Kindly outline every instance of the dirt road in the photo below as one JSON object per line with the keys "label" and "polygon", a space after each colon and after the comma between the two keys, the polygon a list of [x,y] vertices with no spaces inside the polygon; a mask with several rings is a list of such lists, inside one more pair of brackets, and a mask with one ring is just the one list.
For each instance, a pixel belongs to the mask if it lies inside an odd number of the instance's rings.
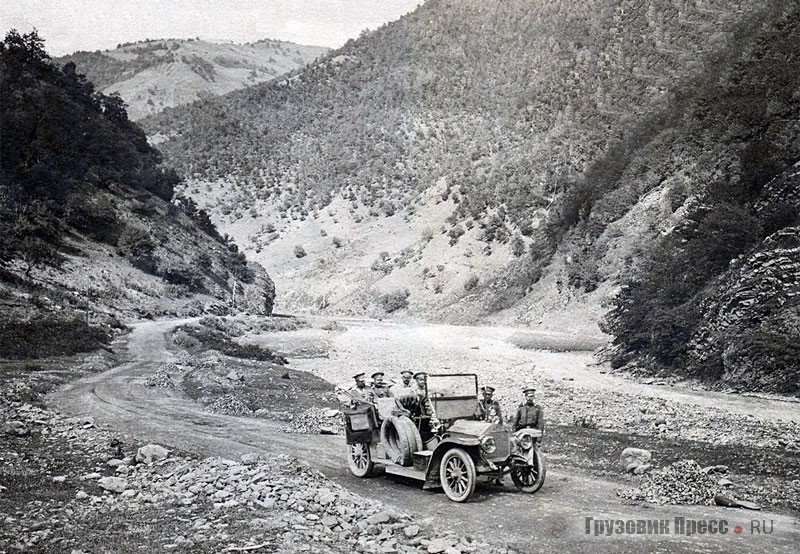
{"label": "dirt road", "polygon": [[[163,334],[177,323],[171,320],[138,324],[123,349],[128,361],[111,370],[74,382],[51,396],[49,402],[63,412],[75,415],[91,414],[97,424],[146,441],[158,442],[200,454],[233,457],[249,452],[289,453],[322,470],[326,475],[362,495],[376,499],[439,527],[450,528],[490,543],[506,543],[523,552],[554,551],[583,552],[751,552],[755,550],[793,553],[800,542],[800,526],[795,518],[773,514],[708,507],[676,507],[625,505],[614,493],[620,484],[572,471],[567,475],[552,468],[544,488],[534,496],[518,493],[510,487],[480,484],[471,503],[451,504],[441,492],[423,492],[418,484],[384,476],[360,481],[346,471],[343,440],[334,436],[294,435],[281,433],[277,424],[261,420],[231,417],[205,413],[194,403],[164,389],[145,388],[144,381],[157,365],[172,359]],[[460,366],[448,369],[469,371],[466,360],[451,357],[453,349],[476,356],[470,363],[482,365],[508,350],[502,338],[486,329],[391,325],[374,322],[349,322],[346,331],[326,332],[329,356],[292,360],[292,365],[339,381],[354,368],[366,369],[374,363],[394,369],[435,361],[442,370],[457,360]],[[598,520],[669,520],[670,535],[631,535],[595,536],[593,522],[585,533],[588,517]],[[675,535],[674,518],[726,520],[730,527],[726,534]],[[263,340],[284,341],[284,351],[301,354],[319,346],[320,331],[313,329],[267,337]],[[558,367],[583,368],[591,361],[586,353],[567,353],[554,356],[548,366],[561,378]],[[513,352],[512,358],[502,358],[506,365],[530,363],[530,353]],[[762,412],[785,416],[791,409],[759,399],[751,400],[769,404]],[[752,520],[759,521],[759,531],[768,524],[771,534],[755,533]],[[748,400],[731,402],[731,409],[746,410]],[[738,524],[743,529],[739,535],[732,531]],[[547,379],[542,372],[536,378]]]}

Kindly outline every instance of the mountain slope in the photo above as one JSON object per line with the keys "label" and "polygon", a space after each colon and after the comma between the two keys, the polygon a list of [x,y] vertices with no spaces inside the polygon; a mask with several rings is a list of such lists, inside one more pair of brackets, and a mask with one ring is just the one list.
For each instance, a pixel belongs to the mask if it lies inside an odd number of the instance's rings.
{"label": "mountain slope", "polygon": [[231,44],[192,40],[152,40],[122,45],[111,51],[79,52],[55,59],[62,64],[70,62],[105,94],[118,93],[127,104],[129,117],[136,120],[165,108],[189,103],[205,97],[219,95],[269,80],[305,65],[327,51],[324,47],[306,46],[280,41],[265,40],[250,44]]}
{"label": "mountain slope", "polygon": [[[4,305],[2,327],[28,325],[47,328],[60,325],[86,327],[88,320],[104,325],[141,316],[196,314],[244,309],[269,314],[275,294],[273,284],[262,268],[248,263],[235,246],[222,238],[207,218],[188,198],[172,201],[176,174],[159,166],[159,154],[149,146],[142,131],[128,120],[120,98],[95,92],[92,85],[69,64],[62,70],[51,62],[37,33],[21,36],[12,30],[0,45],[0,95],[4,99],[0,111],[0,199],[0,231],[4,237],[0,252],[0,299]],[[7,351],[9,333],[2,333],[2,357],[14,354]],[[239,293],[235,306],[231,296]]]}
{"label": "mountain slope", "polygon": [[[796,32],[797,7],[788,2],[691,2],[594,0],[590,2],[458,2],[435,0],[397,22],[364,36],[288,78],[143,120],[147,131],[171,136],[160,148],[188,180],[186,189],[247,252],[278,263],[271,272],[289,308],[307,307],[376,315],[394,312],[467,322],[482,318],[595,331],[610,306],[630,314],[618,287],[649,281],[653,298],[667,299],[658,289],[672,267],[680,294],[664,303],[664,324],[672,311],[689,308],[721,285],[730,259],[747,254],[770,236],[754,208],[766,184],[798,160]],[[687,370],[690,340],[703,324],[699,313],[670,326],[659,323],[647,328],[656,337],[674,337],[645,344],[618,342],[623,362],[652,358],[649,345],[661,353],[650,367]],[[618,338],[626,335],[618,320],[604,327]],[[661,239],[684,226],[695,235]],[[660,244],[667,250],[659,260],[650,260],[649,253]],[[680,239],[708,247],[681,251]],[[734,217],[742,220],[740,231],[722,225]],[[693,369],[717,379],[719,370]]]}

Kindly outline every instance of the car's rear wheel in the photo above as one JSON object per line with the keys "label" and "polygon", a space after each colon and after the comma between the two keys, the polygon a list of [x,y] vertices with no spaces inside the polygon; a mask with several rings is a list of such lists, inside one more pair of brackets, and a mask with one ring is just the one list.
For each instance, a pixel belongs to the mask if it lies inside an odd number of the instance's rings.
{"label": "car's rear wheel", "polygon": [[348,446],[348,466],[352,474],[358,477],[366,477],[372,474],[374,466],[368,443],[355,443]]}
{"label": "car's rear wheel", "polygon": [[475,465],[471,457],[463,450],[459,448],[453,448],[445,453],[442,459],[439,470],[440,481],[445,493],[450,500],[457,502],[464,502],[471,496],[475,488],[477,477]]}
{"label": "car's rear wheel", "polygon": [[527,493],[536,493],[543,485],[546,474],[546,466],[543,458],[537,449],[534,454],[533,465],[518,466],[512,469],[510,473],[512,480],[517,488],[521,491]]}

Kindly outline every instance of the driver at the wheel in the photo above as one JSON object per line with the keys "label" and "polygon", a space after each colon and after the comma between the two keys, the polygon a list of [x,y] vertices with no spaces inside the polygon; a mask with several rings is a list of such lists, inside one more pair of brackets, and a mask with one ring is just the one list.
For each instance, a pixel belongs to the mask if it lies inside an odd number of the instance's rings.
{"label": "driver at the wheel", "polygon": [[440,426],[440,422],[437,417],[432,403],[427,395],[426,380],[428,375],[424,372],[417,372],[414,376],[414,382],[413,387],[420,400],[421,416],[429,418],[431,430],[435,433]]}

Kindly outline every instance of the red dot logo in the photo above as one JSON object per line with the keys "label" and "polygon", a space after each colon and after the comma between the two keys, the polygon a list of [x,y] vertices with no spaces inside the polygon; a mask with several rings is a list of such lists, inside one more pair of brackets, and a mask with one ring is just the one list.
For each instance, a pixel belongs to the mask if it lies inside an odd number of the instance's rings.
{"label": "red dot logo", "polygon": [[743,529],[742,527],[737,525],[738,526],[735,526],[733,531],[734,531],[735,534],[739,535],[742,533]]}

